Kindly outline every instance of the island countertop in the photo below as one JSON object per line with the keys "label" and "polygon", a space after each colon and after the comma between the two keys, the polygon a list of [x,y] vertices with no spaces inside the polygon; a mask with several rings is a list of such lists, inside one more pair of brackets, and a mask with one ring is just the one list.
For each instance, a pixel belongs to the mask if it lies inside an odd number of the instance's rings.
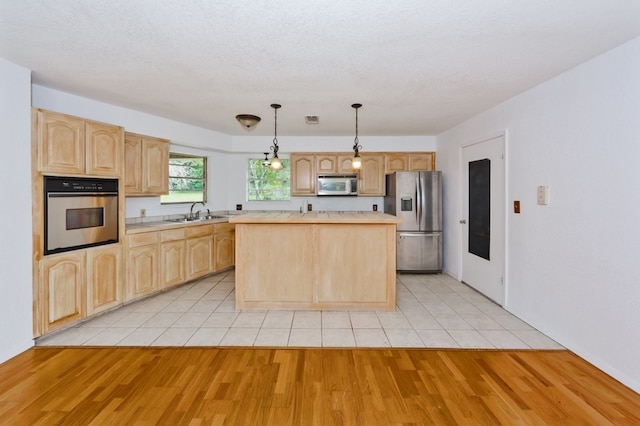
{"label": "island countertop", "polygon": [[308,224],[316,223],[329,224],[398,224],[402,220],[390,214],[371,212],[339,211],[318,212],[265,212],[247,213],[229,218],[229,223],[242,224],[265,224],[269,223]]}

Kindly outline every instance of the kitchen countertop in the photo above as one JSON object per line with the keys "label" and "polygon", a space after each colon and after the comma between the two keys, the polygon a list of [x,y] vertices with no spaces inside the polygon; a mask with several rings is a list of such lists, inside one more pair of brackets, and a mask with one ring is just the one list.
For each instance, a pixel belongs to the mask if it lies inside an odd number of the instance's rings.
{"label": "kitchen countertop", "polygon": [[238,224],[249,224],[274,223],[272,224],[284,223],[288,224],[295,223],[302,223],[309,224],[313,223],[360,224],[397,224],[402,220],[393,215],[383,213],[367,212],[341,211],[328,211],[326,212],[307,212],[303,213],[295,212],[263,212],[247,213],[229,218],[229,223]]}
{"label": "kitchen countertop", "polygon": [[186,222],[177,222],[169,220],[163,220],[151,221],[128,224],[125,227],[127,235],[162,230],[181,228],[188,226],[195,226],[212,224],[227,223],[229,222],[228,217],[216,219],[210,219]]}

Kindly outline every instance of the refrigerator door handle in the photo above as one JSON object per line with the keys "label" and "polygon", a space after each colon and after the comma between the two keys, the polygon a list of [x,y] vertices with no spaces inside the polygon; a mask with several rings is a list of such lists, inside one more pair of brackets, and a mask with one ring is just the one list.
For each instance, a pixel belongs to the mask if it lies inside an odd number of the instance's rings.
{"label": "refrigerator door handle", "polygon": [[416,211],[419,230],[422,228],[422,217],[423,211],[422,213],[423,205],[423,195],[420,175],[418,172],[418,176],[416,179],[417,196],[416,197],[417,202]]}

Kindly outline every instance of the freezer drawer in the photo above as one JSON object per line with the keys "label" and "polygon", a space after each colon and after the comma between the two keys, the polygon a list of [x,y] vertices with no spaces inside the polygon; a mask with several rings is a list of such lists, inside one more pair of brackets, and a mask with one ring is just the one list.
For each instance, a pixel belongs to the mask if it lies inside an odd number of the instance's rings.
{"label": "freezer drawer", "polygon": [[442,236],[441,232],[433,233],[397,232],[397,254],[396,269],[400,272],[432,272],[434,273],[442,271]]}

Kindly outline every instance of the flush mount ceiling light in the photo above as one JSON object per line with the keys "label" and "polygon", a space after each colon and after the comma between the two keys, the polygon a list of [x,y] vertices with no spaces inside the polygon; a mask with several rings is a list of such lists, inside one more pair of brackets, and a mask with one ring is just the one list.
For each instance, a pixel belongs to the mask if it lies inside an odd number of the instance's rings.
{"label": "flush mount ceiling light", "polygon": [[240,114],[235,116],[236,120],[246,129],[251,130],[258,125],[257,124],[261,121],[261,118],[257,116],[248,114]]}
{"label": "flush mount ceiling light", "polygon": [[355,136],[353,148],[354,154],[352,161],[352,169],[360,169],[362,165],[361,158],[359,154],[359,150],[363,147],[359,144],[358,133],[358,110],[363,104],[356,103],[351,105],[355,110]]}
{"label": "flush mount ceiling light", "polygon": [[271,161],[270,167],[275,170],[278,170],[282,168],[282,165],[278,156],[278,151],[279,149],[277,137],[277,110],[282,106],[278,104],[271,104],[271,106],[274,110],[274,135],[273,144],[270,148],[271,151],[273,151],[273,155]]}

